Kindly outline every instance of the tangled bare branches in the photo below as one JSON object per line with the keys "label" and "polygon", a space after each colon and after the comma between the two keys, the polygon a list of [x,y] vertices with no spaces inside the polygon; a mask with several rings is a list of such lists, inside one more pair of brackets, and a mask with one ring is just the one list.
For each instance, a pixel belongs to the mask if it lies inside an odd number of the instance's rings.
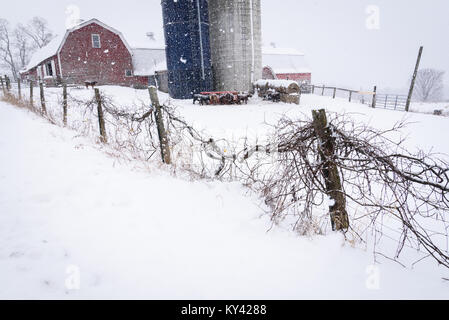
{"label": "tangled bare branches", "polygon": [[[196,144],[195,154],[202,154],[198,175],[223,178],[224,174],[232,172],[232,179],[237,179],[261,193],[275,223],[294,217],[293,228],[302,234],[324,233],[330,219],[333,229],[348,229],[364,241],[355,226],[371,227],[383,235],[383,228],[389,228],[395,232],[397,247],[394,259],[398,260],[405,247],[420,249],[444,266],[449,267],[449,254],[447,248],[443,249],[448,239],[449,215],[449,164],[440,156],[419,151],[412,153],[406,147],[406,141],[399,136],[407,124],[403,122],[397,123],[392,129],[381,131],[356,122],[348,116],[333,115],[325,129],[330,141],[317,132],[316,119],[296,120],[284,117],[274,127],[274,134],[268,144],[249,146],[246,140],[238,146],[231,148],[225,140],[214,140],[199,132],[177,115],[170,106],[164,106],[171,134],[172,144],[188,142],[192,148]],[[336,207],[341,212],[340,221],[331,218]],[[336,184],[329,183],[333,174],[341,180]],[[335,221],[341,224],[340,228],[336,228]]]}
{"label": "tangled bare branches", "polygon": [[[280,219],[291,213],[298,218],[295,227],[306,233],[313,218],[313,209],[318,209],[333,192],[341,193],[348,203],[359,214],[352,217],[352,221],[363,220],[372,225],[383,226],[385,217],[398,222],[400,233],[395,259],[399,257],[405,246],[421,248],[441,264],[449,268],[449,252],[441,248],[448,239],[449,211],[448,193],[449,189],[448,163],[437,156],[420,151],[415,154],[408,151],[403,140],[395,141],[394,137],[406,123],[400,122],[392,130],[380,131],[361,124],[356,125],[354,121],[345,117],[334,116],[328,127],[331,134],[335,151],[333,155],[323,157],[325,146],[317,134],[313,121],[295,121],[284,117],[276,127],[279,156],[270,175],[259,178],[259,188],[265,196],[267,204],[271,207],[273,219]],[[325,167],[330,162],[337,167],[341,178],[341,189],[330,190],[326,184]],[[336,198],[333,196],[328,199],[330,209],[335,205]],[[429,231],[431,227],[439,229],[438,231]]]}

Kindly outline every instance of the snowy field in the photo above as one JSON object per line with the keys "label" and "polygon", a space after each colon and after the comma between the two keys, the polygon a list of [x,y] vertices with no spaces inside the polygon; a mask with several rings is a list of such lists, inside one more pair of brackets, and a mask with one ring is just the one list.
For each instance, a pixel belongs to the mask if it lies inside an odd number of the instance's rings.
{"label": "snowy field", "polygon": [[[118,159],[109,148],[95,143],[93,137],[81,137],[77,132],[50,124],[33,114],[0,101],[0,299],[44,299],[121,298],[166,299],[334,299],[347,298],[360,299],[449,298],[448,270],[437,266],[433,260],[425,260],[410,270],[386,259],[378,259],[379,264],[373,267],[373,255],[371,245],[351,247],[339,233],[323,237],[303,238],[281,228],[272,228],[259,199],[236,183],[194,182],[172,176],[158,165]],[[449,136],[449,118],[423,114],[375,109],[338,99],[304,94],[300,105],[273,104],[255,99],[245,106],[193,106],[190,101],[171,101],[188,121],[216,138],[236,139],[246,136],[263,140],[272,128],[265,123],[274,124],[284,114],[294,117],[309,117],[312,109],[325,108],[330,112],[349,113],[355,119],[378,128],[388,128],[405,117],[411,124],[401,133],[408,137],[407,144],[411,149],[418,147],[449,155],[449,143],[443,137]],[[116,87],[99,88],[124,106],[149,104],[148,92]],[[60,89],[47,89],[48,106],[58,117]],[[84,89],[70,89],[70,95],[87,98],[94,92]],[[411,260],[419,258],[421,253],[411,251]],[[161,93],[161,103],[170,99]]]}

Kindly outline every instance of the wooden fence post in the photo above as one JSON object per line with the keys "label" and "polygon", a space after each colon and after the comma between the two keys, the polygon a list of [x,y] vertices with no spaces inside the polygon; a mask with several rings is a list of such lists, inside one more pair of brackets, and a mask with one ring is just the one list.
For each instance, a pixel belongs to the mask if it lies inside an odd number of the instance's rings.
{"label": "wooden fence post", "polygon": [[334,160],[335,154],[335,141],[332,136],[332,130],[328,125],[326,114],[324,109],[312,111],[313,117],[313,124],[316,136],[317,136],[320,144],[320,156],[323,163],[323,168],[321,172],[324,178],[327,195],[330,199],[329,207],[332,227],[333,231],[346,230],[349,228],[349,220],[346,208],[346,199],[342,189],[342,184],[337,165]]}
{"label": "wooden fence post", "polygon": [[43,83],[42,80],[39,85],[40,85],[40,97],[42,110],[42,114],[45,115],[47,114],[45,99]]}
{"label": "wooden fence post", "polygon": [[30,82],[30,103],[31,107],[34,107],[33,103],[34,104],[33,90],[33,86],[34,84],[32,80]]}
{"label": "wooden fence post", "polygon": [[169,146],[168,139],[163,122],[162,111],[160,106],[156,87],[152,86],[148,88],[152,105],[155,111],[155,116],[157,127],[160,142],[161,154],[163,163],[167,164],[171,164],[171,158]]}
{"label": "wooden fence post", "polygon": [[2,88],[3,94],[6,94],[5,83],[4,85],[3,77],[0,76],[0,80]]}
{"label": "wooden fence post", "polygon": [[333,95],[333,99],[337,98],[336,97],[336,88],[334,88]]}
{"label": "wooden fence post", "polygon": [[64,82],[63,87],[63,122],[64,126],[67,126],[67,86]]}
{"label": "wooden fence post", "polygon": [[20,101],[22,99],[21,88],[21,81],[19,77],[18,82],[18,97]]}
{"label": "wooden fence post", "polygon": [[423,51],[423,46],[421,46],[419,52],[415,68],[412,78],[411,84],[408,96],[405,109],[406,112],[409,112],[411,101],[413,94],[415,83],[418,72],[421,59]]}
{"label": "wooden fence post", "polygon": [[398,99],[398,95],[396,95],[395,104],[394,110],[398,109],[397,108]]}
{"label": "wooden fence post", "polygon": [[385,98],[384,108],[386,109],[387,108],[388,96],[387,94]]}
{"label": "wooden fence post", "polygon": [[374,91],[372,92],[374,92],[372,100],[372,108],[376,108],[377,100],[377,86],[374,86]]}
{"label": "wooden fence post", "polygon": [[352,102],[352,97],[353,91],[349,91],[349,102]]}
{"label": "wooden fence post", "polygon": [[6,87],[6,88],[8,92],[9,93],[11,89],[11,85],[9,77],[5,75]]}
{"label": "wooden fence post", "polygon": [[97,103],[97,107],[99,123],[100,137],[101,142],[106,143],[107,143],[107,137],[106,132],[105,123],[102,105],[102,101],[99,89],[95,87],[95,96]]}
{"label": "wooden fence post", "polygon": [[324,96],[324,93],[325,87],[323,84],[322,90],[322,94],[320,95]]}
{"label": "wooden fence post", "polygon": [[312,85],[312,94],[314,94],[315,90],[315,85]]}

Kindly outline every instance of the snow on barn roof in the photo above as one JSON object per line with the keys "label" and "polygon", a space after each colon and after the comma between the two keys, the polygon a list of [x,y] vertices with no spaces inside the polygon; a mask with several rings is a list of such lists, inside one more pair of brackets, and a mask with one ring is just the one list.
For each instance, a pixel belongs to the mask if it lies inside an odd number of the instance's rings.
{"label": "snow on barn roof", "polygon": [[124,32],[125,37],[133,49],[164,49],[165,51],[165,45],[163,37],[158,37],[156,34],[152,40],[145,32],[132,32],[128,33]]}
{"label": "snow on barn roof", "polygon": [[47,59],[57,54],[59,47],[61,44],[64,37],[64,35],[58,35],[48,44],[44,47],[35,52],[32,57],[26,68],[22,71],[27,71],[37,66],[42,62]]}
{"label": "snow on barn roof", "polygon": [[154,75],[156,71],[163,71],[167,70],[166,57],[165,52],[165,48],[155,48],[151,49],[139,48],[137,49],[133,49],[133,57],[134,75],[139,76],[145,76]]}
{"label": "snow on barn roof", "polygon": [[306,61],[304,53],[292,48],[281,48],[265,47],[262,49],[263,63],[263,67],[269,67],[277,74],[305,73],[312,73]]}

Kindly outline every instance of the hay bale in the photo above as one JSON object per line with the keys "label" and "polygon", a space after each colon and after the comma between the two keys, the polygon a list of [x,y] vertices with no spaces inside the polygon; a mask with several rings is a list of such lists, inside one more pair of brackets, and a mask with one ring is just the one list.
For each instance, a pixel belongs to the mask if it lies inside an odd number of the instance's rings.
{"label": "hay bale", "polygon": [[258,81],[254,83],[254,87],[258,89],[265,92],[269,89],[273,89],[277,91],[278,92],[287,94],[300,93],[300,87],[298,83],[294,81],[286,80],[273,80],[268,79],[264,80],[258,80]]}
{"label": "hay bale", "polygon": [[300,101],[300,97],[299,94],[291,94],[281,93],[281,101],[285,103],[291,104],[295,104],[299,105]]}

